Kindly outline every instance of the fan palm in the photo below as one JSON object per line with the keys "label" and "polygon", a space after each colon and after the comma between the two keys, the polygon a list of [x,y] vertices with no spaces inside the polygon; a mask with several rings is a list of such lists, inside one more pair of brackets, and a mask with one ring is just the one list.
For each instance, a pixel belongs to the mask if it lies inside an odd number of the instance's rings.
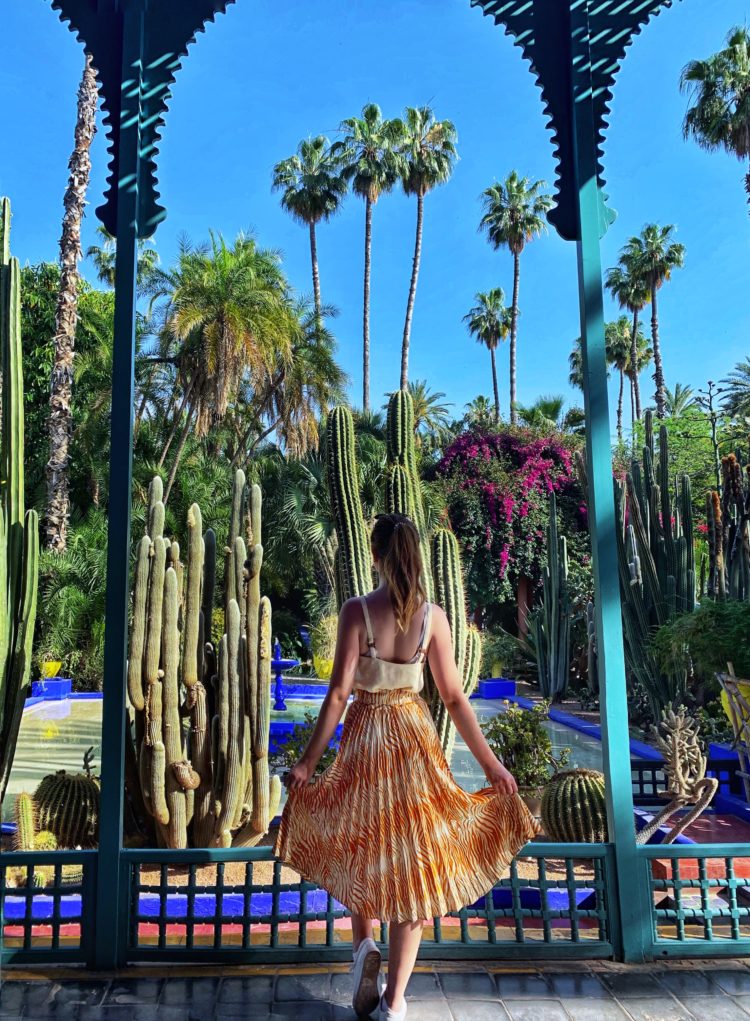
{"label": "fan palm", "polygon": [[653,351],[639,325],[635,345],[635,363],[633,359],[633,347],[631,339],[631,350],[626,373],[630,382],[631,416],[631,424],[638,420],[638,403],[636,399],[636,394],[641,394],[638,388],[640,374],[646,369],[653,359]]}
{"label": "fan palm", "polygon": [[484,344],[490,352],[495,406],[495,422],[499,421],[500,415],[499,395],[495,352],[500,340],[506,338],[511,327],[511,313],[505,304],[505,296],[502,288],[497,287],[487,292],[478,292],[475,296],[476,305],[463,317],[469,332],[480,343]]}
{"label": "fan palm", "polygon": [[[618,265],[608,270],[605,279],[605,286],[622,309],[626,309],[632,314],[631,344],[630,365],[639,365],[638,343],[639,331],[639,316],[649,299],[648,287],[635,270],[626,252],[620,255]],[[641,403],[638,371],[631,375],[632,394],[635,404],[635,417],[640,421],[641,415]]]}
{"label": "fan palm", "polygon": [[552,197],[542,192],[546,182],[540,181],[532,182],[526,177],[520,177],[517,171],[513,170],[504,182],[492,185],[482,193],[483,211],[479,229],[486,231],[489,241],[495,249],[507,247],[514,258],[514,276],[510,332],[510,395],[511,423],[516,425],[516,358],[520,279],[520,257],[527,243],[546,230],[545,215],[552,205]]}
{"label": "fan palm", "polygon": [[564,417],[563,412],[565,401],[564,397],[560,395],[545,395],[540,397],[530,406],[517,405],[517,415],[521,422],[532,428],[545,432],[561,430]]}
{"label": "fan palm", "polygon": [[616,369],[619,375],[619,381],[617,411],[617,435],[618,441],[622,442],[623,434],[623,411],[624,381],[630,366],[632,340],[631,333],[631,322],[627,316],[620,316],[616,321],[606,324],[605,331],[606,354],[608,362]]}
{"label": "fan palm", "polygon": [[401,168],[403,189],[407,196],[415,196],[417,201],[417,217],[414,255],[402,342],[400,389],[408,389],[408,366],[411,326],[420,266],[423,228],[424,200],[429,191],[449,180],[457,158],[456,142],[457,134],[453,122],[436,120],[431,107],[407,107],[403,122],[403,134],[399,149],[403,161]]}
{"label": "fan palm", "polygon": [[647,224],[639,236],[631,237],[622,253],[638,279],[648,288],[651,304],[651,327],[654,368],[655,393],[657,416],[662,419],[665,414],[665,382],[660,344],[657,302],[657,293],[664,283],[669,280],[674,269],[684,266],[685,249],[683,245],[672,240],[674,229],[673,224],[662,227],[656,224]]}
{"label": "fan palm", "polygon": [[351,184],[352,191],[365,200],[364,292],[363,297],[363,409],[368,411],[370,404],[370,293],[373,208],[381,195],[391,191],[400,178],[402,160],[396,148],[403,135],[403,123],[398,120],[384,120],[379,106],[372,103],[363,106],[361,118],[353,117],[342,122],[343,139],[332,148],[333,154],[340,154],[343,179]]}
{"label": "fan palm", "polygon": [[[96,230],[100,243],[88,247],[85,254],[86,258],[92,261],[96,270],[98,280],[112,289],[115,285],[116,245],[116,239],[108,232],[104,226],[98,225]],[[137,268],[137,283],[140,288],[147,286],[151,276],[159,263],[158,253],[150,240],[146,239],[138,239]]]}
{"label": "fan palm", "polygon": [[482,429],[489,429],[494,422],[494,410],[487,396],[479,395],[466,405],[466,413],[464,419],[467,426]]}
{"label": "fan palm", "polygon": [[339,209],[347,188],[337,156],[332,151],[327,138],[322,135],[301,141],[296,154],[278,163],[273,170],[273,190],[282,192],[281,205],[297,221],[308,227],[310,244],[314,299],[317,315],[321,315],[321,296],[318,261],[316,227],[319,222],[329,220]]}
{"label": "fan palm", "polygon": [[[691,104],[684,118],[683,131],[686,138],[691,136],[704,148],[710,151],[722,149],[742,160],[750,158],[750,32],[747,27],[735,27],[729,32],[724,49],[704,60],[695,60],[688,63],[682,71],[680,82],[681,89],[690,94]],[[745,175],[745,187],[750,204],[750,171]]]}

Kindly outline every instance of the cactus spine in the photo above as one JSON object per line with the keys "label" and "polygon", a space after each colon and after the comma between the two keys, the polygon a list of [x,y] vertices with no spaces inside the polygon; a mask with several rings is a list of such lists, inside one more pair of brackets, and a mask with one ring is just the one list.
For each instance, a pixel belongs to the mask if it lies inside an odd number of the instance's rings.
{"label": "cactus spine", "polygon": [[553,492],[550,497],[547,537],[547,563],[542,571],[543,591],[542,603],[530,619],[530,635],[537,662],[539,687],[543,697],[558,700],[564,696],[568,686],[570,655],[570,629],[571,609],[568,582],[568,560],[566,538],[558,535],[556,500]]}
{"label": "cactus spine", "polygon": [[555,842],[602,843],[608,840],[607,830],[605,791],[605,779],[602,773],[587,769],[574,769],[555,774],[544,787],[541,804],[541,818],[545,834]]}
{"label": "cactus spine", "polygon": [[43,777],[32,797],[36,808],[36,822],[40,829],[54,834],[60,848],[89,848],[97,846],[100,796],[99,780],[89,772],[74,774],[61,770]]}
{"label": "cactus spine", "polygon": [[[260,572],[263,556],[261,540],[261,491],[256,485],[249,490],[243,472],[237,471],[234,478],[229,536],[225,551],[224,632],[215,650],[211,633],[216,583],[216,539],[210,528],[204,535],[200,508],[194,503],[188,511],[186,563],[181,562],[178,544],[165,541],[161,482],[156,478],[150,487],[147,532],[139,545],[134,592],[130,655],[140,658],[140,664],[129,663],[129,696],[135,712],[139,780],[144,802],[153,820],[156,840],[171,847],[247,846],[259,842],[278,809],[281,791],[279,778],[269,779],[268,758],[270,707],[271,606],[260,594]],[[248,523],[249,556],[242,532]]]}
{"label": "cactus spine", "polygon": [[0,201],[0,355],[2,367],[2,432],[0,443],[0,618],[0,806],[4,798],[15,751],[29,677],[37,601],[39,552],[38,517],[35,511],[25,511],[24,464],[24,400],[22,363],[20,292],[20,270],[18,260],[10,257],[10,201],[3,197]]}
{"label": "cactus spine", "polygon": [[658,719],[662,708],[679,701],[685,690],[686,674],[680,669],[669,675],[661,673],[649,648],[651,632],[679,613],[694,610],[696,581],[692,528],[692,509],[689,477],[680,478],[675,495],[669,476],[669,453],[667,427],[660,427],[658,461],[656,468],[652,414],[646,411],[645,421],[646,435],[642,465],[634,458],[624,484],[618,483],[616,487],[618,518],[617,540],[627,671],[629,678],[639,682],[648,695],[654,719]]}

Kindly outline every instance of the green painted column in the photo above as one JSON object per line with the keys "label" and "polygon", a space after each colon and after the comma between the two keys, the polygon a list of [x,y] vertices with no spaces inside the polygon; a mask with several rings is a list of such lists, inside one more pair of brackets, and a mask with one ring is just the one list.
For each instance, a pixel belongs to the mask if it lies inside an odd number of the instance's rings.
{"label": "green painted column", "polygon": [[140,171],[141,81],[144,23],[143,0],[130,0],[123,13],[122,104],[117,190],[117,240],[115,278],[115,305],[108,524],[108,541],[103,699],[101,781],[102,790],[92,966],[98,969],[110,969],[124,965],[128,920],[126,865],[122,858],[124,779],[124,730],[126,715],[126,669],[129,593],[130,525],[133,433],[138,191]]}
{"label": "green painted column", "polygon": [[600,684],[604,772],[607,778],[607,805],[609,836],[615,847],[622,959],[633,962],[645,960],[646,947],[651,945],[650,913],[644,899],[648,894],[641,865],[636,855],[623,640],[616,542],[616,528],[606,361],[600,237],[604,230],[596,168],[596,142],[591,81],[590,35],[587,10],[588,0],[571,0],[571,91],[579,231],[577,244],[585,406],[587,422],[587,465]]}

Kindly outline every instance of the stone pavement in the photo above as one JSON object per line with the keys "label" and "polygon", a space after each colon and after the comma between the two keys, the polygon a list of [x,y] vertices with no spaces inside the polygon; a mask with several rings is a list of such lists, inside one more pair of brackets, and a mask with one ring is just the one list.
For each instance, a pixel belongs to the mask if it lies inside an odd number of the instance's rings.
{"label": "stone pavement", "polygon": [[[714,960],[638,966],[627,966],[610,963],[519,965],[504,962],[420,963],[408,987],[408,1021],[607,1021],[747,1021],[750,1017],[750,961]],[[0,990],[0,1021],[54,1018],[58,1021],[281,1021],[355,1021],[349,1004],[350,978],[345,965],[325,968],[295,966],[271,968],[139,968],[114,976],[53,972],[43,975],[6,970]]]}

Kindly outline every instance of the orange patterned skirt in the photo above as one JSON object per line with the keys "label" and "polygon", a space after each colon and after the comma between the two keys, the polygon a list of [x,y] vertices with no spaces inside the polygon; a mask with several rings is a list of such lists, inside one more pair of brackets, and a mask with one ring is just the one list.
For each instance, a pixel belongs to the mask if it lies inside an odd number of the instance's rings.
{"label": "orange patterned skirt", "polygon": [[488,892],[505,871],[514,855],[540,830],[538,824],[518,795],[499,796],[491,787],[468,794],[454,780],[427,705],[418,693],[405,689],[373,692],[357,690],[345,716],[339,752],[331,765],[304,788],[289,792],[274,848],[277,857],[346,906],[350,912],[385,921],[429,920],[466,907]]}

